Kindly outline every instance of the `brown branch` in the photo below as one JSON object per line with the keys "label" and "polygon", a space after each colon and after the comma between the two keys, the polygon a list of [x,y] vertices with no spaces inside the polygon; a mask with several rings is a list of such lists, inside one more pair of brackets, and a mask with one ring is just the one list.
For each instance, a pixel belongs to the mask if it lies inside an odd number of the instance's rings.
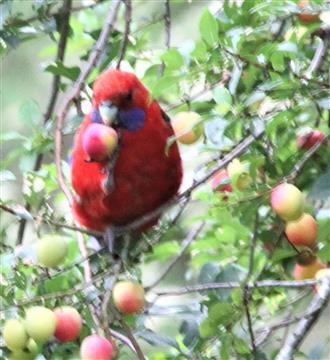
{"label": "brown branch", "polygon": [[[226,282],[224,283],[209,283],[187,286],[177,289],[165,291],[157,292],[156,295],[159,296],[179,296],[195,292],[200,292],[219,289],[228,289],[241,288],[243,283],[237,282]],[[319,282],[318,280],[312,279],[295,281],[287,280],[265,280],[247,283],[246,286],[250,289],[256,288],[271,287],[297,288],[306,287],[312,287]]]}
{"label": "brown branch", "polygon": [[313,58],[307,70],[306,71],[305,78],[307,79],[311,79],[313,72],[317,71],[322,65],[325,59],[325,56],[327,52],[327,50],[329,46],[329,39],[324,37],[323,41],[321,38],[313,57]]}
{"label": "brown branch", "polygon": [[293,169],[284,179],[286,181],[293,181],[299,174],[302,170],[305,165],[310,159],[318,150],[322,145],[324,143],[328,140],[329,136],[325,136],[320,142],[318,142],[311,147],[302,157],[295,165]]}
{"label": "brown branch", "polygon": [[121,1],[119,0],[113,0],[112,5],[109,11],[103,27],[95,47],[90,54],[87,62],[80,74],[73,88],[67,93],[61,106],[58,112],[55,131],[55,160],[58,182],[70,205],[72,204],[73,197],[65,182],[61,164],[62,140],[62,130],[65,118],[73,101],[79,96],[80,91],[84,88],[86,79],[91,71],[96,65],[102,53],[117,17],[118,12]]}
{"label": "brown branch", "polygon": [[170,48],[171,32],[171,17],[170,2],[169,0],[165,0],[165,13],[164,17],[165,27],[165,45],[168,50]]}
{"label": "brown branch", "polygon": [[77,232],[77,236],[78,246],[81,254],[85,260],[83,263],[84,275],[85,284],[86,283],[88,283],[92,281],[92,274],[89,262],[88,253],[85,243],[83,235],[79,232]]}
{"label": "brown branch", "polygon": [[15,308],[22,307],[26,305],[36,303],[43,302],[47,300],[57,299],[61,298],[70,297],[74,295],[78,292],[85,290],[91,287],[95,286],[97,281],[102,280],[113,272],[112,267],[106,270],[93,277],[91,282],[85,283],[81,283],[67,290],[63,291],[59,291],[55,292],[28,298],[25,299],[16,303],[11,304],[5,308],[0,309],[0,314],[6,312],[11,308]]}
{"label": "brown branch", "polygon": [[130,339],[124,335],[119,332],[112,329],[110,329],[110,332],[111,336],[117,339],[126,345],[135,353],[136,353],[136,351]]}
{"label": "brown branch", "polygon": [[286,340],[283,347],[281,349],[276,358],[278,360],[289,360],[293,359],[294,352],[299,348],[304,339],[311,328],[315,323],[320,315],[324,310],[329,302],[330,296],[330,276],[325,276],[320,279],[321,284],[320,284],[316,294],[311,302],[308,307],[307,311],[308,315],[303,317],[298,323],[295,330],[290,335]]}
{"label": "brown branch", "polygon": [[136,354],[139,360],[145,360],[145,357],[140,347],[131,330],[122,317],[119,317],[118,321],[125,332],[127,336],[131,342],[133,347],[134,347]]}
{"label": "brown branch", "polygon": [[263,344],[272,333],[272,332],[281,328],[286,327],[295,323],[301,320],[301,319],[309,317],[314,315],[316,313],[314,312],[310,313],[304,313],[298,316],[294,316],[289,319],[286,319],[279,322],[259,331],[261,333],[258,339],[256,339],[256,346],[259,347]]}
{"label": "brown branch", "polygon": [[36,221],[40,222],[40,221],[46,224],[56,226],[54,227],[59,227],[64,228],[75,231],[85,234],[93,236],[97,236],[101,235],[101,233],[94,231],[87,230],[73,225],[70,225],[58,222],[39,216],[35,216],[28,212],[27,209],[20,205],[15,205],[21,207],[22,210],[15,210],[15,208],[7,206],[0,202],[0,208],[5,211],[22,219],[28,220],[27,218],[22,211],[23,210],[27,211],[27,212],[31,217],[30,221]]}
{"label": "brown branch", "polygon": [[[99,0],[93,4],[87,5],[79,5],[81,6],[72,7],[71,12],[78,12],[87,9],[91,9],[100,4],[105,1],[103,0]],[[43,19],[38,16],[32,16],[32,17],[25,19],[21,20],[25,23],[27,23],[29,24],[36,21],[42,21]],[[61,8],[60,10],[57,10],[45,15],[44,18],[56,17],[57,16],[62,16],[63,12],[62,14]],[[5,25],[12,25],[10,22]]]}
{"label": "brown branch", "polygon": [[[69,24],[71,13],[72,0],[65,0],[59,12],[62,17],[61,25],[62,23],[61,29],[59,29],[60,35],[55,61],[63,61],[64,59],[70,27]],[[50,119],[53,113],[58,96],[59,93],[60,77],[59,75],[54,75],[51,87],[51,93],[49,102],[45,113],[43,119],[43,123],[46,124]],[[26,219],[22,219],[19,225],[17,239],[16,244],[21,244],[23,240],[26,224]],[[40,168],[43,160],[44,154],[39,152],[36,159],[33,167],[33,171],[38,171]],[[26,203],[25,206],[26,210],[30,212],[31,206],[29,203]]]}
{"label": "brown branch", "polygon": [[152,284],[147,287],[146,286],[146,291],[149,291],[160,283],[168,274],[173,268],[178,261],[183,257],[191,243],[194,241],[201,231],[205,224],[203,221],[202,223],[198,224],[192,228],[183,242],[182,245],[181,249],[178,255],[173,258],[166,268],[162,273]]}
{"label": "brown branch", "polygon": [[[171,33],[171,19],[170,2],[169,0],[165,0],[165,13],[163,19],[164,17],[165,29],[165,48],[168,50],[170,47]],[[162,61],[159,72],[160,76],[162,76],[164,72],[165,66],[165,65],[164,61]]]}
{"label": "brown branch", "polygon": [[125,56],[126,51],[130,32],[130,28],[132,17],[132,5],[131,0],[124,0],[126,8],[125,11],[125,28],[120,50],[119,53],[119,58],[117,64],[117,69],[121,69],[120,68],[121,63]]}
{"label": "brown branch", "polygon": [[256,358],[257,354],[257,350],[255,342],[255,338],[253,330],[252,321],[250,312],[249,307],[249,303],[251,295],[250,292],[251,289],[247,285],[253,273],[254,257],[254,253],[256,245],[257,235],[258,231],[259,221],[258,208],[257,210],[255,218],[254,230],[252,236],[250,247],[249,261],[249,265],[247,274],[243,284],[243,303],[246,315],[249,335],[251,344],[252,352],[253,357]]}

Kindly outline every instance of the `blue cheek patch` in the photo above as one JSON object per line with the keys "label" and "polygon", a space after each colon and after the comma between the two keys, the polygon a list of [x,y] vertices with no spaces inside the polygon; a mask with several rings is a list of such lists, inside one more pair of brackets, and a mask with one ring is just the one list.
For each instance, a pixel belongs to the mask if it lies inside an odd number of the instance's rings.
{"label": "blue cheek patch", "polygon": [[119,111],[119,120],[120,126],[130,131],[136,131],[140,129],[144,126],[145,118],[145,111],[140,108],[134,108],[127,111]]}
{"label": "blue cheek patch", "polygon": [[97,109],[93,109],[92,111],[91,118],[92,123],[103,123],[100,113]]}

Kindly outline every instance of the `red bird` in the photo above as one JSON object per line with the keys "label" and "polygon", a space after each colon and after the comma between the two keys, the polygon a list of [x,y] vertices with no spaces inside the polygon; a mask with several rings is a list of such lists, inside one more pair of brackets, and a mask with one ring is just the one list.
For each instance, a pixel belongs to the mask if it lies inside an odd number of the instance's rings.
{"label": "red bird", "polygon": [[[145,214],[159,207],[177,194],[182,178],[182,166],[177,144],[173,143],[166,153],[166,147],[167,141],[174,133],[168,117],[162,110],[156,101],[152,100],[148,91],[134,74],[111,69],[100,75],[95,82],[93,88],[93,111],[86,116],[76,134],[73,148],[71,172],[72,184],[77,196],[73,204],[73,214],[80,224],[92,230],[104,231],[114,226],[122,226],[130,223]],[[86,162],[87,156],[83,148],[82,137],[88,125],[95,121],[109,126],[111,120],[111,125],[118,133],[120,142],[117,153],[114,159],[101,162]],[[152,222],[146,225],[149,226],[155,223],[157,219]]]}

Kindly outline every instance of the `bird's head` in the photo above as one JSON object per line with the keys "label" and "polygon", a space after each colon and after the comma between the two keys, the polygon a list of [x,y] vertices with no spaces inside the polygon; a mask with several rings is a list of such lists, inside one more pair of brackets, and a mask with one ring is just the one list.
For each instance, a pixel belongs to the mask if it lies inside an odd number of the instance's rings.
{"label": "bird's head", "polygon": [[149,95],[148,91],[134,74],[118,70],[110,69],[101,74],[94,83],[93,90],[93,104],[92,121],[102,123],[113,126],[115,128],[122,128],[131,131],[135,131],[140,129],[144,126],[146,110],[150,103]]}

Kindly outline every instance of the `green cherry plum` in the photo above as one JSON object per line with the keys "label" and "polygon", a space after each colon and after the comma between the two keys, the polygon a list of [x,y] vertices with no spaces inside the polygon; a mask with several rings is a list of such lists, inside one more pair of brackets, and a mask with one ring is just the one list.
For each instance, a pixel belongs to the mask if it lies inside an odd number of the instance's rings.
{"label": "green cherry plum", "polygon": [[67,239],[61,236],[55,235],[46,235],[38,241],[36,245],[37,249],[37,258],[39,263],[44,266],[52,268],[57,266],[61,264],[64,260],[68,252],[68,248]]}
{"label": "green cherry plum", "polygon": [[42,342],[48,340],[54,334],[56,327],[56,317],[53,311],[45,307],[41,306],[35,306],[30,308],[26,310],[25,322],[24,322],[26,330],[29,336],[37,342]]}
{"label": "green cherry plum", "polygon": [[27,344],[28,340],[28,335],[25,328],[23,323],[20,320],[16,319],[10,319],[5,322],[3,330],[3,338],[6,346],[11,350],[20,350],[24,348]]}

